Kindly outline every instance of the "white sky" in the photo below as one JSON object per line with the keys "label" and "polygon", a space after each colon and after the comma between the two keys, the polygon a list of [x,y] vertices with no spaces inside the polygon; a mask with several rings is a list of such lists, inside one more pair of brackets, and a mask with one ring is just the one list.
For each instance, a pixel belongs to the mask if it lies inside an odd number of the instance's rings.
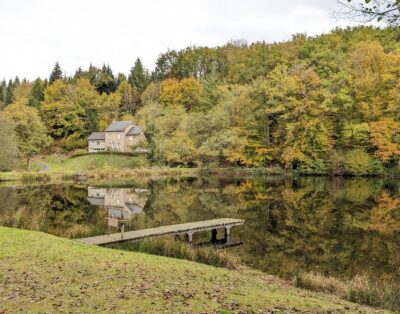
{"label": "white sky", "polygon": [[264,40],[268,42],[285,40],[295,33],[305,33],[312,35],[327,32],[336,26],[346,26],[349,22],[332,19],[332,13],[337,7],[337,0],[140,0],[0,0],[0,79],[18,76],[33,79],[39,76],[43,78],[48,76],[56,61],[60,62],[61,68],[72,75],[79,66],[86,69],[90,63],[100,66],[104,63],[109,63],[115,74],[119,72],[128,73],[136,58],[140,57],[146,67],[152,70],[157,56],[168,49],[180,49],[192,45],[220,46],[232,39],[244,38],[250,42]]}

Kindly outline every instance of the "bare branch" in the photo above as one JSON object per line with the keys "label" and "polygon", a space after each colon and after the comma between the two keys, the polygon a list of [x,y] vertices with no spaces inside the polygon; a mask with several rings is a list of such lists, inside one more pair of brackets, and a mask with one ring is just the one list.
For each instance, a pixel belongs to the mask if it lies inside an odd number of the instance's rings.
{"label": "bare branch", "polygon": [[376,20],[381,21],[389,25],[395,26],[400,24],[400,0],[338,0],[339,4],[341,5],[344,10],[340,12],[336,12],[336,16],[343,16],[350,19],[366,23]]}

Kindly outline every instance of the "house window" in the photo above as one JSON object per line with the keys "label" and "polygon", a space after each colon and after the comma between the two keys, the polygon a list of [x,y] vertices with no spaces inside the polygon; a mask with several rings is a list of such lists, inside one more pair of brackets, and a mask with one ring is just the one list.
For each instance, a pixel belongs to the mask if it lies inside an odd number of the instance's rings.
{"label": "house window", "polygon": [[129,138],[130,141],[133,141],[133,137],[131,135]]}
{"label": "house window", "polygon": [[119,133],[117,137],[119,140],[121,137],[121,135]]}
{"label": "house window", "polygon": [[97,141],[97,145],[100,145],[100,141]]}

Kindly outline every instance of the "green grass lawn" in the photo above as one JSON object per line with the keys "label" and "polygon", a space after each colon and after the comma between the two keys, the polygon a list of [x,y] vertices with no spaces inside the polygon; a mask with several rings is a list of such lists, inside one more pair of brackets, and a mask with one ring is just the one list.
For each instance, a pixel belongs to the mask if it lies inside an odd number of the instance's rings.
{"label": "green grass lawn", "polygon": [[0,313],[59,313],[63,312],[76,313],[108,312],[113,313],[143,313],[178,312],[195,313],[203,312],[230,313],[267,313],[274,309],[273,313],[370,313],[377,311],[332,297],[295,288],[261,272],[249,270],[232,271],[187,261],[91,246],[41,233],[0,227]]}
{"label": "green grass lawn", "polygon": [[90,155],[86,155],[72,158],[60,155],[53,155],[46,158],[43,161],[49,165],[51,171],[76,171],[99,170],[116,170],[137,168],[141,167],[145,167],[149,165],[149,163],[145,156],[129,156],[114,154],[94,154]]}

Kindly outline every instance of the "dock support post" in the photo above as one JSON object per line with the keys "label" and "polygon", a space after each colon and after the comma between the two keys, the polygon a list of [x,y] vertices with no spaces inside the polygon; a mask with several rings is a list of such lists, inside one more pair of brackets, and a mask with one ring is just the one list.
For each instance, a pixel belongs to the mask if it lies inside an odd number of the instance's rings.
{"label": "dock support post", "polygon": [[193,232],[187,232],[186,234],[186,238],[189,243],[192,244],[193,242]]}
{"label": "dock support post", "polygon": [[211,232],[211,243],[213,244],[217,242],[217,229],[212,229]]}
{"label": "dock support post", "polygon": [[124,234],[125,224],[123,223],[121,227],[121,240],[124,239]]}
{"label": "dock support post", "polygon": [[225,227],[225,232],[224,239],[226,243],[229,243],[230,241],[230,231],[231,227],[227,227],[229,226]]}

